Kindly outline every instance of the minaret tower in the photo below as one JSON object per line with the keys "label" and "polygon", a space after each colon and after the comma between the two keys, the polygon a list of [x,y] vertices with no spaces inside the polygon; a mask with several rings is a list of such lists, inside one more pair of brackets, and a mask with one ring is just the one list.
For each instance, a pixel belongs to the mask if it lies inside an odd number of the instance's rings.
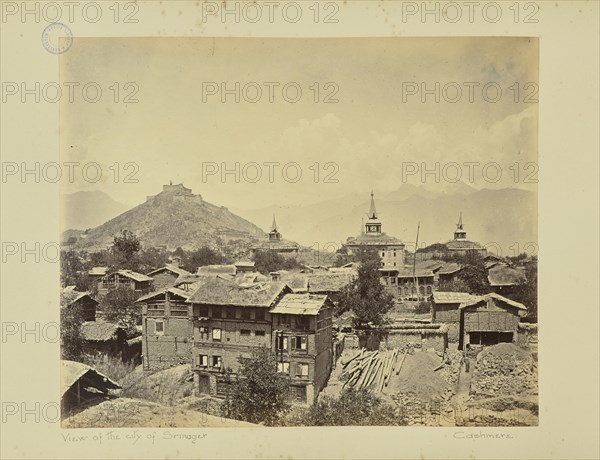
{"label": "minaret tower", "polygon": [[374,194],[371,190],[371,199],[370,208],[367,221],[365,224],[365,233],[373,235],[381,235],[381,229],[382,225],[377,216],[377,213],[374,201]]}
{"label": "minaret tower", "polygon": [[454,233],[454,240],[466,240],[466,232],[463,228],[462,217],[462,213],[461,211],[458,224],[455,226],[457,227]]}

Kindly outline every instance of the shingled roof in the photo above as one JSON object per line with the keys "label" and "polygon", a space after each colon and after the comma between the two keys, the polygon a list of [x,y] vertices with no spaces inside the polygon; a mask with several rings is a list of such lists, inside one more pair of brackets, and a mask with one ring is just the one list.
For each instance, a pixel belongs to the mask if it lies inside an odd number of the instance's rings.
{"label": "shingled roof", "polygon": [[459,309],[463,309],[477,304],[481,302],[486,301],[491,298],[495,299],[510,306],[514,307],[520,310],[526,310],[527,308],[526,306],[519,302],[514,301],[496,293],[489,293],[482,296],[474,296],[474,298],[460,305]]}
{"label": "shingled roof", "polygon": [[475,299],[479,299],[481,297],[469,293],[461,292],[451,292],[433,291],[433,300],[435,304],[461,304]]}
{"label": "shingled roof", "polygon": [[392,245],[403,245],[403,242],[397,238],[390,236],[385,233],[373,234],[368,234],[366,233],[350,239],[346,242],[346,246],[369,246]]}
{"label": "shingled roof", "polygon": [[81,324],[81,335],[84,340],[101,342],[111,340],[116,337],[117,331],[122,328],[117,324],[106,321],[88,321]]}
{"label": "shingled roof", "polygon": [[165,265],[165,266],[152,271],[147,274],[148,276],[152,276],[164,271],[168,271],[176,275],[181,276],[191,275],[191,273],[181,268],[174,265],[169,264]]}
{"label": "shingled roof", "polygon": [[111,273],[111,275],[116,273],[120,275],[131,279],[138,282],[148,281],[152,281],[154,279],[146,275],[130,270],[128,270],[122,269],[115,272]]}
{"label": "shingled roof", "polygon": [[273,314],[311,315],[312,316],[318,315],[319,311],[326,303],[328,299],[326,295],[302,294],[286,294],[269,312]]}
{"label": "shingled roof", "polygon": [[283,294],[287,293],[291,293],[291,289],[284,282],[264,282],[254,283],[248,286],[241,286],[232,281],[217,279],[209,279],[200,285],[192,295],[188,298],[188,302],[199,304],[249,306],[268,307],[272,305],[275,300]]}
{"label": "shingled roof", "polygon": [[308,280],[309,288],[309,292],[313,293],[328,292],[337,292],[350,283],[354,277],[354,272],[349,272],[347,273],[316,273],[309,275]]}
{"label": "shingled roof", "polygon": [[79,379],[84,379],[88,385],[99,386],[101,390],[108,389],[118,389],[122,387],[108,377],[89,366],[78,362],[66,360],[61,360],[61,373],[60,377],[61,381],[61,399],[65,394]]}
{"label": "shingled roof", "polygon": [[142,303],[164,294],[168,292],[169,293],[180,297],[186,300],[191,295],[192,291],[188,290],[184,290],[179,288],[173,287],[168,287],[150,293],[143,296],[139,298],[134,302],[138,303]]}

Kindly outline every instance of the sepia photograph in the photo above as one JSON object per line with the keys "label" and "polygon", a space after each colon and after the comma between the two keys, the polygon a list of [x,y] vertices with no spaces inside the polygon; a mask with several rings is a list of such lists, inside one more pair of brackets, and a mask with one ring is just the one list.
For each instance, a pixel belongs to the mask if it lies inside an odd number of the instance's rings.
{"label": "sepia photograph", "polygon": [[581,0],[414,1],[408,0],[129,0],[96,1],[0,0],[0,460],[23,459],[439,460],[598,459],[600,423],[600,213],[600,2]]}
{"label": "sepia photograph", "polygon": [[63,427],[322,426],[368,425],[477,426],[538,426],[537,209],[538,40],[534,38],[470,38],[380,38],[325,39],[85,38],[76,41],[60,59],[61,83],[90,82],[74,89],[74,100],[60,106],[60,163],[71,166],[74,179],[61,183],[61,415]]}

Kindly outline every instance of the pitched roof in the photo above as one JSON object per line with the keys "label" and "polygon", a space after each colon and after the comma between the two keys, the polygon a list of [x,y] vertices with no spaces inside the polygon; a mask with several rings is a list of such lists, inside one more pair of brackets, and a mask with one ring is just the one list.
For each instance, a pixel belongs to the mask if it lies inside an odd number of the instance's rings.
{"label": "pitched roof", "polygon": [[198,268],[196,274],[200,275],[215,274],[235,274],[237,270],[236,269],[235,265],[229,264],[227,265],[210,265],[202,266]]}
{"label": "pitched roof", "polygon": [[453,262],[448,262],[443,265],[443,267],[438,270],[438,274],[452,274],[457,272],[463,268],[460,264]]}
{"label": "pitched roof", "polygon": [[118,389],[122,387],[108,377],[89,366],[78,362],[66,360],[61,360],[61,397],[80,379],[86,376],[87,378],[94,379],[104,387],[110,389]]}
{"label": "pitched roof", "polygon": [[135,281],[141,282],[146,281],[151,281],[154,279],[148,276],[131,270],[122,269],[115,272],[111,273],[111,275],[116,273],[120,275],[134,280]]}
{"label": "pitched roof", "polygon": [[480,297],[469,293],[461,292],[451,292],[433,291],[433,300],[435,304],[461,304]]}
{"label": "pitched roof", "polygon": [[[434,277],[434,273],[430,270],[424,269],[417,269],[413,271],[413,267],[397,267],[397,278],[413,278],[414,276],[419,277]],[[395,268],[383,268],[379,271],[393,271]]]}
{"label": "pitched roof", "polygon": [[505,265],[500,264],[492,267],[488,270],[488,280],[491,286],[511,286],[523,283],[526,279],[524,270],[510,267]]}
{"label": "pitched roof", "polygon": [[92,297],[91,297],[89,292],[83,292],[77,291],[71,286],[63,289],[61,292],[62,295],[68,296],[68,305],[70,306],[87,297],[88,298],[97,305],[100,303]]}
{"label": "pitched roof", "polygon": [[166,293],[170,293],[175,295],[181,297],[186,300],[191,295],[192,291],[187,290],[187,291],[179,288],[173,287],[167,287],[162,289],[152,292],[137,299],[135,302],[138,303],[144,302]]}
{"label": "pitched roof", "polygon": [[107,274],[109,269],[108,267],[100,266],[96,267],[93,267],[88,271],[88,275],[97,276],[103,276]]}
{"label": "pitched roof", "polygon": [[255,267],[255,262],[249,261],[238,261],[234,263],[234,266],[239,267]]}
{"label": "pitched roof", "polygon": [[170,264],[165,265],[165,266],[152,271],[147,274],[150,277],[164,271],[169,271],[179,276],[188,275],[192,274],[191,273],[181,268],[171,264]]}
{"label": "pitched roof", "polygon": [[302,294],[285,294],[274,307],[269,310],[270,313],[275,314],[308,315],[314,316],[318,314],[321,308],[324,306],[328,299],[326,295]]}
{"label": "pitched roof", "polygon": [[118,330],[123,328],[114,323],[105,321],[88,321],[81,324],[81,335],[84,340],[93,341],[107,341],[114,338]]}
{"label": "pitched roof", "polygon": [[284,282],[262,282],[241,286],[232,281],[217,279],[210,279],[202,283],[192,294],[188,299],[188,302],[200,304],[226,305],[245,306],[254,306],[269,307],[281,294],[292,291]]}
{"label": "pitched roof", "polygon": [[489,298],[493,298],[501,302],[521,310],[527,310],[526,306],[519,302],[514,301],[496,293],[489,293],[482,296],[476,296],[472,299],[460,305],[459,309],[463,309],[477,304],[483,301],[487,301]]}
{"label": "pitched roof", "polygon": [[350,283],[354,277],[354,272],[349,272],[347,273],[315,273],[308,276],[309,292],[315,293],[322,292],[337,292]]}
{"label": "pitched roof", "polygon": [[392,236],[388,236],[386,233],[374,234],[369,234],[365,233],[357,236],[348,240],[345,244],[347,246],[368,246],[391,245],[403,245],[402,241]]}
{"label": "pitched roof", "polygon": [[297,243],[284,239],[277,240],[264,240],[258,242],[251,248],[255,250],[265,251],[272,250],[276,251],[285,250],[297,250],[301,247]]}

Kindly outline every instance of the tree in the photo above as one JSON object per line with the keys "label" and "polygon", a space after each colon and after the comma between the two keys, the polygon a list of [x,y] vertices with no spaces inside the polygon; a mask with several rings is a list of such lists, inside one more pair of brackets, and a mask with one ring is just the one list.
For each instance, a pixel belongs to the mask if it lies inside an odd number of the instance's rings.
{"label": "tree", "polygon": [[441,289],[449,291],[467,292],[475,294],[485,294],[491,291],[488,279],[488,271],[485,266],[485,262],[480,254],[476,251],[468,251],[464,254],[450,254],[442,257],[442,259],[448,262],[454,262],[458,264],[462,267],[456,276],[456,279],[450,282],[442,283]]}
{"label": "tree", "polygon": [[358,255],[359,266],[358,271],[358,276],[341,290],[339,304],[338,315],[347,311],[354,312],[353,324],[355,328],[366,328],[370,326],[380,326],[384,324],[386,315],[394,305],[392,294],[386,292],[381,280],[379,269],[381,265],[381,260],[376,250],[361,250]]}
{"label": "tree", "polygon": [[393,406],[385,403],[365,388],[357,389],[346,387],[337,399],[331,396],[324,396],[308,408],[301,408],[293,410],[280,420],[281,425],[304,426],[375,426],[406,425],[406,420],[398,414]]}
{"label": "tree", "polygon": [[129,333],[134,332],[137,325],[141,323],[141,307],[134,304],[138,296],[134,291],[126,287],[118,287],[108,291],[101,299],[99,307],[103,313],[104,317],[107,321],[116,323],[126,329]]}
{"label": "tree", "polygon": [[284,257],[273,250],[266,250],[264,251],[255,251],[252,258],[255,263],[256,270],[263,274],[267,275],[271,272],[279,270],[288,270],[301,267],[296,259]]}
{"label": "tree", "polygon": [[62,292],[60,300],[60,323],[61,345],[61,358],[69,360],[81,360],[82,354],[83,339],[81,333],[81,326],[83,322],[83,316],[80,306],[71,305],[77,294],[73,292]]}
{"label": "tree", "polygon": [[336,267],[340,267],[348,263],[357,261],[356,260],[356,258],[348,253],[348,251],[347,246],[343,245],[336,251],[336,258],[334,262],[334,266]]}
{"label": "tree", "polygon": [[530,321],[537,322],[537,270],[537,258],[535,257],[525,263],[525,280],[516,287],[515,293],[509,297],[524,304],[527,308],[527,314],[526,316]]}
{"label": "tree", "polygon": [[[203,246],[195,250],[187,252],[182,250],[183,254],[182,261],[182,268],[191,272],[195,272],[199,266],[203,266],[217,264],[223,264],[228,262],[227,258],[218,252],[207,246]],[[179,254],[181,252],[177,251],[175,252]]]}
{"label": "tree", "polygon": [[238,358],[241,365],[236,378],[231,385],[231,396],[229,410],[229,416],[236,419],[256,423],[264,423],[268,425],[273,425],[281,412],[288,408],[286,400],[289,390],[289,378],[282,374],[277,372],[277,363],[275,357],[266,349],[254,351],[250,358]]}
{"label": "tree", "polygon": [[139,265],[138,254],[141,249],[141,243],[135,234],[129,230],[125,229],[118,235],[113,237],[113,244],[111,250],[112,259],[110,264],[111,268],[120,269],[128,269],[136,271],[139,270]]}

